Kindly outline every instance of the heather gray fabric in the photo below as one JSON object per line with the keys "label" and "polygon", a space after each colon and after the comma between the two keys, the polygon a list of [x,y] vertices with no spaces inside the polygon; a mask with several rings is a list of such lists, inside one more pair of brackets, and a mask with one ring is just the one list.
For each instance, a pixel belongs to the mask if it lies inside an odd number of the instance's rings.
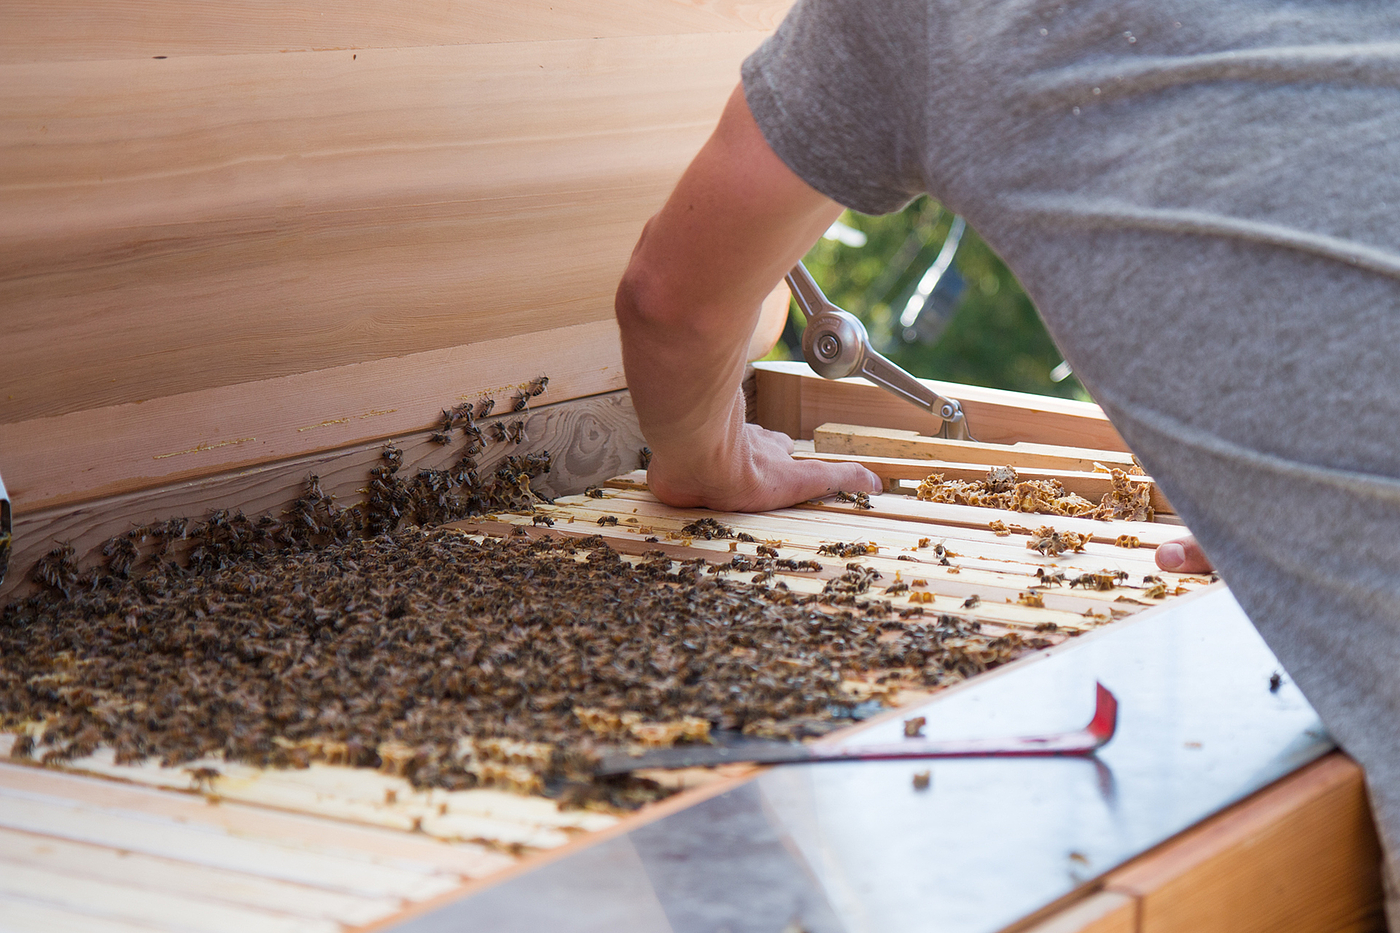
{"label": "heather gray fabric", "polygon": [[967,218],[1018,274],[1072,365],[1186,520],[1258,628],[1344,748],[1364,764],[1392,864],[1400,838],[1400,206],[1400,3],[1278,0],[800,0],[790,16],[743,68],[746,98],[774,151],[815,188],[857,211],[888,212],[924,190]]}

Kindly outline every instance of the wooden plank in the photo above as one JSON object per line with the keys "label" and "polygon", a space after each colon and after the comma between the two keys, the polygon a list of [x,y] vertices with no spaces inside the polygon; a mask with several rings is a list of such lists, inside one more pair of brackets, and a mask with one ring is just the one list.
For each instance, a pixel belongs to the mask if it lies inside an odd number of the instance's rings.
{"label": "wooden plank", "polygon": [[6,308],[8,374],[0,424],[22,421],[612,319],[612,294],[637,235],[711,129],[744,57],[764,36],[759,31],[692,35],[375,50],[4,65],[0,72],[0,305]]}
{"label": "wooden plank", "polygon": [[193,6],[173,0],[148,0],[102,3],[89,0],[17,0],[6,4],[6,28],[0,35],[0,63],[275,52],[327,49],[362,49],[760,30],[775,29],[791,0],[613,0],[605,5],[585,0],[515,0],[509,4],[488,0],[460,0],[451,4],[403,5],[351,0],[313,0],[292,5],[243,0],[218,0]]}
{"label": "wooden plank", "polygon": [[96,917],[83,913],[53,907],[23,898],[0,895],[0,915],[3,919],[5,933],[151,933],[152,928],[148,925]]}
{"label": "wooden plank", "polygon": [[[918,545],[921,540],[944,545],[958,553],[957,564],[968,562],[982,569],[1032,575],[1038,567],[1067,567],[1066,561],[1092,564],[1095,571],[1106,565],[1136,573],[1156,572],[1150,548],[1127,549],[1090,541],[1082,552],[1051,559],[1024,546],[1028,536],[1019,532],[1000,537],[987,528],[944,526],[936,529],[875,515],[873,511],[843,510],[837,507],[814,516],[803,507],[752,514],[717,513],[673,508],[658,502],[646,492],[621,490],[613,502],[569,503],[560,507],[584,520],[586,525],[609,513],[621,518],[615,529],[599,528],[598,533],[664,536],[678,534],[683,525],[702,517],[720,515],[725,523],[765,540],[782,540],[782,548],[799,550],[802,558],[815,558],[822,543],[879,540],[883,560],[897,560],[895,568],[912,572],[939,571],[928,552]],[[715,542],[694,541],[697,547]],[[720,541],[717,546],[727,548],[728,542]],[[913,560],[898,562],[900,555]]]}
{"label": "wooden plank", "polygon": [[1018,468],[1094,473],[1096,463],[1128,470],[1136,465],[1131,454],[1122,451],[1026,443],[994,444],[926,436],[914,431],[834,423],[819,425],[813,432],[813,449],[820,453],[872,456],[876,457],[984,464],[988,466],[1009,465]]}
{"label": "wooden plank", "polygon": [[[130,825],[169,824],[195,830],[211,830],[201,835],[175,838],[181,844],[192,839],[217,840],[222,832],[245,842],[272,840],[264,845],[307,851],[320,858],[312,867],[344,865],[373,874],[376,866],[385,866],[384,878],[357,889],[351,876],[323,887],[371,896],[389,886],[405,883],[416,888],[415,876],[434,888],[441,877],[481,877],[512,863],[511,857],[471,844],[450,845],[400,832],[360,826],[233,803],[216,804],[191,794],[176,794],[46,769],[0,763],[0,795],[23,800],[26,795],[44,800],[49,811],[63,811],[58,799],[83,811],[105,811],[135,816]],[[51,825],[40,825],[31,832],[98,844],[108,844],[92,837],[80,819],[68,821],[79,830],[73,834],[58,834]],[[199,857],[199,846],[191,847],[197,856],[189,861],[267,877],[277,877],[255,863],[248,871]],[[114,846],[162,857],[179,857],[141,844]],[[30,831],[21,826],[6,824],[11,830]]]}
{"label": "wooden plank", "polygon": [[[942,474],[946,480],[985,480],[989,469],[984,465],[941,461],[896,459],[859,454],[855,455],[794,451],[794,457],[832,462],[859,462],[882,478],[888,491],[899,492],[897,485],[900,481],[921,482],[931,474]],[[1023,481],[1051,480],[1060,482],[1068,492],[1076,494],[1096,503],[1112,490],[1111,476],[1104,473],[1089,473],[1037,468],[1017,468],[1018,478]],[[1171,512],[1170,504],[1148,477],[1129,477],[1133,486],[1149,486],[1149,500],[1156,511]]]}
{"label": "wooden plank", "polygon": [[425,898],[448,889],[456,882],[446,876],[369,860],[360,853],[328,853],[259,838],[250,832],[232,831],[204,823],[183,823],[172,819],[87,804],[64,797],[34,793],[18,793],[8,786],[0,786],[0,827],[150,855],[334,891],[380,897]]}
{"label": "wooden plank", "polygon": [[[175,483],[73,505],[58,505],[43,509],[16,508],[10,572],[0,591],[0,599],[30,591],[28,569],[58,542],[71,542],[83,561],[96,561],[101,544],[111,537],[150,521],[179,516],[198,518],[217,508],[242,508],[247,514],[279,513],[301,494],[308,475],[318,474],[326,491],[348,504],[359,500],[370,469],[379,462],[383,444],[378,441],[217,475],[191,483]],[[628,394],[624,391],[532,408],[526,412],[486,420],[524,421],[529,442],[519,446],[494,443],[478,458],[485,476],[508,454],[546,449],[556,453],[552,470],[537,485],[546,495],[570,495],[634,466],[636,453],[644,443]],[[404,455],[403,475],[410,476],[420,468],[444,468],[458,459],[460,443],[443,448],[419,430],[398,440]],[[437,414],[458,395],[419,400],[418,411]],[[289,420],[283,434],[289,450],[294,442]],[[131,468],[131,459],[113,457],[120,462],[111,469]],[[491,363],[480,366],[487,374],[499,371]],[[35,467],[41,449],[33,449]],[[352,395],[343,404],[361,401]]]}
{"label": "wooden plank", "polygon": [[221,802],[234,802],[416,833],[447,842],[472,841],[508,848],[550,848],[567,843],[571,831],[588,831],[613,825],[617,819],[609,814],[560,811],[552,801],[477,789],[467,791],[417,790],[406,780],[366,768],[314,764],[304,769],[269,769],[213,758],[166,769],[153,759],[137,764],[116,764],[111,749],[101,748],[92,755],[64,763],[63,771],[109,777],[128,782],[186,792],[191,789],[189,767],[211,767],[221,775],[211,783],[210,791]]}
{"label": "wooden plank", "polygon": [[[1152,548],[1185,534],[1182,527],[1148,522],[1116,521],[1109,522],[1092,519],[1009,511],[1005,510],[920,501],[907,496],[888,495],[870,499],[874,509],[872,516],[985,529],[992,520],[1031,526],[1049,525],[1060,531],[1073,531],[1091,536],[1094,541],[1111,544],[1120,536],[1129,535],[1138,538],[1142,547]],[[849,510],[837,504],[817,502],[799,508],[822,511],[845,511]]]}
{"label": "wooden plank", "polygon": [[[1051,591],[1045,594],[1043,608],[1021,605],[1016,598],[1036,581],[1026,576],[1017,584],[966,580],[945,573],[936,568],[926,569],[865,556],[857,561],[882,573],[882,580],[865,597],[871,599],[890,599],[896,611],[914,605],[906,595],[886,597],[881,586],[897,581],[899,573],[904,581],[924,578],[928,584],[917,591],[934,595],[932,603],[920,603],[929,614],[948,613],[1008,630],[1031,631],[1050,622],[1065,632],[1079,633],[1099,627],[1111,616],[1109,600],[1093,600],[1071,591]],[[634,555],[650,550],[664,550],[675,560],[687,560],[702,556],[714,563],[723,563],[733,556],[723,545],[698,541],[685,548],[629,540],[624,536],[604,536],[620,552]],[[798,594],[821,594],[825,582],[844,572],[849,559],[826,561],[823,571],[807,574],[779,572],[773,577]],[[470,533],[503,534],[509,526],[505,523],[464,522],[457,526]],[[548,531],[527,529],[532,538],[556,534],[575,536],[591,533],[586,526],[582,531],[562,525]],[[1121,606],[1124,616],[1147,608],[1147,601]],[[974,594],[980,597],[974,608],[964,607],[963,602]],[[748,574],[735,574],[738,581],[748,580]],[[1086,616],[1086,609],[1097,614],[1092,617]]]}
{"label": "wooden plank", "polygon": [[[926,435],[939,433],[942,420],[861,379],[826,380],[816,375],[805,363],[769,362],[756,363],[760,424],[801,439],[811,439],[817,426],[830,422],[917,431]],[[981,442],[1011,444],[1024,442],[1125,451],[1129,450],[1097,404],[931,380],[922,380],[938,392],[961,401],[972,436]],[[773,410],[762,400],[767,392],[778,392],[786,405],[797,398],[800,414],[795,420],[789,414],[770,424],[762,419]]]}
{"label": "wooden plank", "polygon": [[1046,919],[1029,926],[1018,924],[1011,928],[1016,933],[1138,933],[1137,920],[1137,903],[1135,898],[1116,891],[1102,891],[1090,895],[1055,913]]}
{"label": "wooden plank", "polygon": [[1334,753],[1271,786],[1217,817],[1203,823],[1108,876],[1104,887],[1140,900],[1140,933],[1249,933],[1255,931],[1353,931],[1385,929],[1381,913],[1380,850],[1360,768],[1342,753]]}
{"label": "wooden plank", "polygon": [[6,871],[6,864],[21,864],[75,877],[104,881],[133,890],[146,890],[184,894],[204,900],[219,901],[291,915],[357,925],[371,922],[399,910],[400,902],[395,898],[371,898],[351,893],[337,893],[216,868],[193,865],[134,852],[72,842],[48,836],[0,830],[0,875]]}
{"label": "wooden plank", "polygon": [[550,375],[549,389],[536,406],[618,390],[624,383],[616,325],[610,321],[559,329],[546,338],[533,334],[274,379],[0,425],[0,450],[5,451],[3,474],[18,518],[26,513],[298,457],[435,429],[444,406],[494,397],[498,410],[507,411],[519,384],[540,374]]}
{"label": "wooden plank", "polygon": [[57,908],[104,918],[193,933],[241,933],[253,929],[270,933],[339,933],[342,925],[330,920],[281,915],[261,908],[214,902],[169,891],[137,890],[118,883],[81,877],[66,869],[55,870],[10,862],[0,864],[0,896],[21,897]]}
{"label": "wooden plank", "polygon": [[[1188,533],[1181,525],[1123,521],[1106,521],[922,501],[903,495],[871,496],[872,510],[859,512],[863,520],[882,518],[951,528],[986,529],[992,521],[1029,526],[1050,525],[1061,531],[1073,531],[1091,536],[1095,542],[1113,544],[1120,535],[1137,536],[1142,548],[1152,548]],[[794,507],[805,512],[851,513],[852,506],[828,500],[816,500]],[[617,489],[645,490],[645,471],[635,471],[608,481]]]}
{"label": "wooden plank", "polygon": [[755,421],[762,426],[785,434],[799,442],[807,437],[803,432],[803,389],[806,383],[804,379],[787,377],[784,370],[774,368],[764,363],[753,363]]}

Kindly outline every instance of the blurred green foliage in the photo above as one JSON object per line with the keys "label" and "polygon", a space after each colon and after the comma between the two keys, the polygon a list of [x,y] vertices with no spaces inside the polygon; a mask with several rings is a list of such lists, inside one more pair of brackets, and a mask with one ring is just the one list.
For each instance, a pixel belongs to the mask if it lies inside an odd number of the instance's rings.
{"label": "blurred green foliage", "polygon": [[[1010,270],[970,228],[965,231],[943,286],[952,285],[956,300],[942,302],[946,316],[940,321],[932,309],[925,311],[925,339],[900,324],[900,317],[925,270],[933,264],[956,218],[929,197],[921,197],[900,212],[879,216],[845,213],[840,222],[866,235],[865,245],[855,246],[828,239],[819,240],[804,260],[817,282],[834,303],[860,317],[877,349],[916,376],[1049,395],[1085,399],[1089,398],[1073,375],[1055,382],[1051,373],[1064,359],[1051,340],[1031,302]],[[770,359],[801,359],[802,314],[793,305],[788,327]]]}

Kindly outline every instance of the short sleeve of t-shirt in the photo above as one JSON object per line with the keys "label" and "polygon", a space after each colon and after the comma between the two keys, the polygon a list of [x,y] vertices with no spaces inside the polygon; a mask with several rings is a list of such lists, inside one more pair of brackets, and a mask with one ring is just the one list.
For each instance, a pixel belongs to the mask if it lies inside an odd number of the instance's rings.
{"label": "short sleeve of t-shirt", "polygon": [[856,3],[827,0],[799,0],[775,34],[745,61],[742,71],[745,98],[770,146],[792,170],[819,191],[847,207],[869,214],[894,211],[926,189],[922,168],[928,84],[927,5],[874,0]]}

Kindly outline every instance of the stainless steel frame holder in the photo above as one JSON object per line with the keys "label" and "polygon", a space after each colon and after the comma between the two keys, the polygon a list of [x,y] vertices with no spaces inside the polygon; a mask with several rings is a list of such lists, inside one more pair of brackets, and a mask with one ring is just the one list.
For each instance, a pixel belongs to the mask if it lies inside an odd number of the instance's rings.
{"label": "stainless steel frame holder", "polygon": [[833,380],[857,374],[923,410],[931,412],[942,419],[941,437],[972,441],[965,416],[958,401],[944,397],[880,354],[871,346],[866,328],[855,316],[836,306],[827,299],[803,264],[799,262],[785,277],[797,304],[807,318],[802,344],[805,360],[822,377]]}

